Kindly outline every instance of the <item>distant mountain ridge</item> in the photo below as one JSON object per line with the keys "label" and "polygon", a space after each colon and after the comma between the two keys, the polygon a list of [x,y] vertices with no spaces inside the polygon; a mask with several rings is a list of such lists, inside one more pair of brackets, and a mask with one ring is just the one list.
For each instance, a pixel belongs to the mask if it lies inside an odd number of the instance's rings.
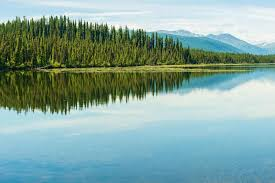
{"label": "distant mountain ridge", "polygon": [[274,54],[275,52],[275,42],[271,43],[262,43],[257,45],[257,46],[262,48],[265,49],[269,50],[270,52]]}
{"label": "distant mountain ridge", "polygon": [[158,32],[160,36],[164,37],[169,36],[167,37],[172,37],[173,39],[177,39],[181,42],[182,42],[185,47],[188,47],[197,49],[201,49],[207,51],[221,52],[238,53],[242,53],[242,51],[232,46],[222,42],[205,37],[201,36],[196,36],[196,37],[188,35],[183,36],[178,34],[177,32],[175,35],[175,32],[169,32],[165,31],[167,32]]}
{"label": "distant mountain ridge", "polygon": [[161,31],[156,31],[162,36],[169,36],[175,38],[173,39],[178,39],[187,47],[209,51],[219,52],[240,53],[246,53],[258,55],[262,55],[275,54],[275,43],[268,44],[254,45],[238,38],[230,34],[224,33],[226,34],[220,34],[216,35],[212,34],[206,35],[206,36],[190,32],[190,31],[183,30],[171,31],[163,30],[159,30]]}
{"label": "distant mountain ridge", "polygon": [[253,54],[262,55],[268,54],[268,51],[266,49],[258,47],[259,46],[253,45],[247,42],[242,40],[235,37],[230,34],[223,34],[215,35],[211,34],[206,37],[220,41],[233,46],[241,50],[245,53],[249,53]]}
{"label": "distant mountain ridge", "polygon": [[189,31],[184,30],[170,31],[163,30],[160,30],[156,32],[167,34],[171,34],[180,36],[189,37],[203,37],[203,35],[193,33]]}

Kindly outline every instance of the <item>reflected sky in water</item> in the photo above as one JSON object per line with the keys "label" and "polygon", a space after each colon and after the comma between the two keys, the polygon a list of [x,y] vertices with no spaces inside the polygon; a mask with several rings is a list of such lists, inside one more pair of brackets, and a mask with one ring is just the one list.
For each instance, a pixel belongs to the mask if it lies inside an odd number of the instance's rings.
{"label": "reflected sky in water", "polygon": [[275,71],[267,69],[244,73],[225,74],[221,73],[182,80],[185,84],[178,88],[168,92],[162,92],[155,96],[148,92],[142,100],[134,99],[89,107],[81,110],[73,108],[68,115],[54,113],[44,113],[37,109],[35,112],[19,113],[13,110],[0,109],[0,138],[0,182],[127,182],[270,182],[275,181],[275,134]]}

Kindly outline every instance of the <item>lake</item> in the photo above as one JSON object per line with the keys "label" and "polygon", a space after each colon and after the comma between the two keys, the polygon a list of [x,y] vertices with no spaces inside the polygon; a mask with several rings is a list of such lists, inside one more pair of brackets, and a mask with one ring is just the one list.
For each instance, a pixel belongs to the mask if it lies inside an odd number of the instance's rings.
{"label": "lake", "polygon": [[63,183],[67,182],[134,183],[152,183],[243,182],[275,182],[275,69],[269,68],[253,68],[246,72],[207,73],[185,72],[160,72],[83,73],[21,72],[0,72],[0,183],[6,183]]}

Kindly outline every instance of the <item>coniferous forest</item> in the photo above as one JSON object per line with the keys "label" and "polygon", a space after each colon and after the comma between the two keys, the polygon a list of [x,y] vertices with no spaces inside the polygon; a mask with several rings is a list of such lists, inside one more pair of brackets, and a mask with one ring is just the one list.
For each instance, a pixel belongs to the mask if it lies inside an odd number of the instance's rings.
{"label": "coniferous forest", "polygon": [[103,67],[126,66],[160,65],[183,64],[192,64],[229,63],[268,63],[275,62],[275,56],[258,56],[247,54],[236,54],[207,52],[200,50],[196,50],[185,48],[183,44],[177,40],[167,37],[162,37],[155,33],[148,34],[143,30],[130,30],[126,27],[116,29],[115,27],[104,24],[95,24],[83,21],[74,21],[65,16],[58,17],[42,18],[38,20],[19,19],[20,18],[0,24],[0,69],[26,68],[57,67]]}

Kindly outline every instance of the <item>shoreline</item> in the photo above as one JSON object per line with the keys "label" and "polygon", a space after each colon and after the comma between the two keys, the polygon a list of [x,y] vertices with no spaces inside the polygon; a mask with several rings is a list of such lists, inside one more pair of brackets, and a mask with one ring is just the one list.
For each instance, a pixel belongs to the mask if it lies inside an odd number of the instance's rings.
{"label": "shoreline", "polygon": [[275,68],[275,63],[255,63],[251,64],[247,63],[248,64],[197,64],[175,65],[160,65],[148,66],[150,65],[142,66],[138,66],[116,67],[84,67],[68,68],[64,67],[58,68],[43,67],[39,68],[22,68],[0,69],[0,72],[32,71],[35,72],[75,72],[79,73],[92,72],[243,72],[248,71],[253,68],[266,68],[270,67],[270,66]]}

